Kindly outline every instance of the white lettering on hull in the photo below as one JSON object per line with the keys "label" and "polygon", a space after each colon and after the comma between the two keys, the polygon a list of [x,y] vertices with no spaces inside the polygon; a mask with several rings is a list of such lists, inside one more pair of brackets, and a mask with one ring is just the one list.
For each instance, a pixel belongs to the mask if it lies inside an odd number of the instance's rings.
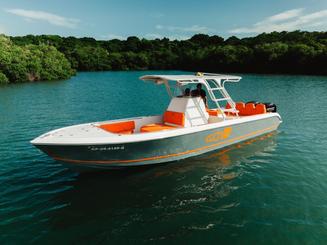
{"label": "white lettering on hull", "polygon": [[123,145],[119,145],[121,146],[99,146],[101,147],[93,146],[89,146],[88,149],[92,151],[109,151],[124,150],[125,148],[125,146]]}

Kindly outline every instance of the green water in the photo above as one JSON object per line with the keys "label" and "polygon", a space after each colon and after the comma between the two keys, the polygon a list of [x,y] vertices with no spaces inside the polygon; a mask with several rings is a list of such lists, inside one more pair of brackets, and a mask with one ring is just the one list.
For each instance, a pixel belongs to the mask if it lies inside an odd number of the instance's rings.
{"label": "green water", "polygon": [[231,94],[237,100],[256,100],[276,103],[284,121],[276,133],[218,151],[193,158],[151,168],[82,175],[69,170],[40,152],[29,144],[29,140],[52,129],[73,124],[119,118],[162,113],[168,104],[168,98],[164,88],[159,88],[152,84],[141,82],[136,78],[148,72],[104,72],[100,73],[81,73],[68,81],[31,83],[0,87],[0,244],[48,243],[53,244],[216,244],[324,244],[327,240],[327,105],[327,77],[251,75],[243,75],[243,80],[238,84],[227,85]]}

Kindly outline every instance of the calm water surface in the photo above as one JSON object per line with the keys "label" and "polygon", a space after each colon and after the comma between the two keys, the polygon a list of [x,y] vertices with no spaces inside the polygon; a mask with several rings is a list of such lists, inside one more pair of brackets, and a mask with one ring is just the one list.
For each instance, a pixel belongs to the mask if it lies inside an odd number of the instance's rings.
{"label": "calm water surface", "polygon": [[139,81],[138,77],[149,72],[105,72],[101,73],[81,73],[67,81],[20,84],[0,87],[0,244],[16,244],[23,243],[42,244],[46,243],[57,244],[152,244],[215,244],[219,243],[244,244],[327,244],[327,77],[251,75],[244,75],[241,83],[228,85],[230,92],[235,99],[267,101],[276,103],[284,121],[277,132],[218,151],[185,160],[150,168],[102,173],[84,174],[74,173],[32,147],[28,142],[40,134],[55,128],[79,123],[135,116],[158,114],[164,111],[169,101],[164,88]]}

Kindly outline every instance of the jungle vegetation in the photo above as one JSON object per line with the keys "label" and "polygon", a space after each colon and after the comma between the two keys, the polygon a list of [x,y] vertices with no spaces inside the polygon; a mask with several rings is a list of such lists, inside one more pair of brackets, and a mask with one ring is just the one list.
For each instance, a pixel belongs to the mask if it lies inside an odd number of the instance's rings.
{"label": "jungle vegetation", "polygon": [[55,80],[68,78],[78,71],[135,70],[166,70],[170,69],[208,72],[257,73],[306,74],[327,75],[327,32],[311,32],[295,31],[293,32],[280,32],[264,33],[254,37],[240,38],[233,36],[226,39],[216,35],[212,36],[201,34],[197,34],[187,40],[171,40],[167,38],[151,40],[143,39],[133,36],[123,40],[116,39],[105,41],[88,38],[62,37],[55,35],[48,35],[12,37],[0,36],[0,83],[46,80]]}
{"label": "jungle vegetation", "polygon": [[59,80],[68,78],[75,74],[75,72],[70,63],[63,53],[60,52],[53,46],[42,43],[37,45],[33,44],[16,45],[7,37],[0,35],[0,84],[9,83],[15,83],[28,81],[51,80]]}

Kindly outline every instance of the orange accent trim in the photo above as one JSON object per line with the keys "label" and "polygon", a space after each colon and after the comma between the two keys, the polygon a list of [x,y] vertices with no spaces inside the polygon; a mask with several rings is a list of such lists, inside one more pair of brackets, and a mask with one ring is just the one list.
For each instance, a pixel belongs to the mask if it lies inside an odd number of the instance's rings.
{"label": "orange accent trim", "polygon": [[153,160],[167,158],[191,153],[203,150],[217,146],[221,145],[225,143],[232,142],[237,140],[242,139],[255,134],[270,130],[276,128],[275,124],[274,126],[252,132],[248,134],[234,138],[224,141],[210,145],[190,150],[188,150],[184,152],[170,154],[166,155],[150,157],[141,159],[121,160],[106,160],[102,161],[88,160],[80,160],[68,159],[57,157],[52,157],[56,160],[75,163],[97,163],[101,164],[112,163],[126,163],[139,162]]}

